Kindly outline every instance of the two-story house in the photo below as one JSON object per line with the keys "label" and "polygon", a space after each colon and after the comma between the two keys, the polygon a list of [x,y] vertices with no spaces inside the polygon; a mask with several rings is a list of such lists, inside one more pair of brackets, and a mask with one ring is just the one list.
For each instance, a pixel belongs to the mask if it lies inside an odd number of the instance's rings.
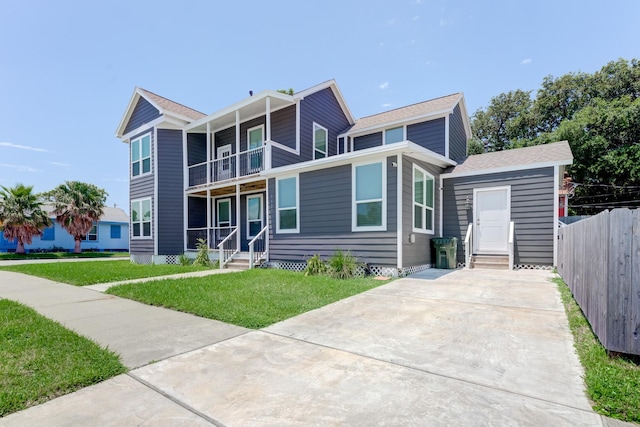
{"label": "two-story house", "polygon": [[458,263],[469,263],[472,255],[510,255],[511,266],[554,265],[559,179],[572,158],[567,142],[467,157],[467,140],[472,137],[463,94],[457,93],[355,120],[335,81],[331,80],[292,95],[265,90],[209,115],[204,114],[137,87],[115,134],[130,147],[131,256],[134,262],[173,263],[180,254],[194,250],[198,239],[205,239],[223,265],[236,258],[250,256],[251,264],[266,261],[276,266],[298,269],[314,254],[329,257],[336,249],[348,250],[378,274],[406,274],[435,264],[431,238],[441,236],[459,238]]}

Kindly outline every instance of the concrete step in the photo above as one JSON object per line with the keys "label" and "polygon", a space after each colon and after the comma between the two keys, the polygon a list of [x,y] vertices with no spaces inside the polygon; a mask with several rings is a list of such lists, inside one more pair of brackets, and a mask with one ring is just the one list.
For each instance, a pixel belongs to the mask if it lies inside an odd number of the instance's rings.
{"label": "concrete step", "polygon": [[473,255],[471,261],[471,268],[493,269],[508,270],[509,268],[509,257],[500,255]]}

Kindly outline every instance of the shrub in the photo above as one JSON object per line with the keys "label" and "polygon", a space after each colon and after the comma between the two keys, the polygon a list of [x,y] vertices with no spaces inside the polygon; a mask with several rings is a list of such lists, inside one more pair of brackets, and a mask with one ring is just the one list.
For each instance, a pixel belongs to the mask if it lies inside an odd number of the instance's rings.
{"label": "shrub", "polygon": [[305,270],[305,276],[322,275],[327,273],[327,267],[324,261],[321,259],[318,253],[307,260],[307,266]]}
{"label": "shrub", "polygon": [[209,258],[209,250],[208,243],[205,239],[199,238],[196,245],[197,252],[196,257],[193,263],[194,266],[199,266],[206,267],[211,266],[211,262]]}
{"label": "shrub", "polygon": [[351,254],[350,251],[345,252],[341,249],[335,251],[333,255],[328,262],[330,276],[334,278],[343,279],[353,278],[355,276],[357,267],[357,258]]}
{"label": "shrub", "polygon": [[183,253],[184,254],[179,255],[178,260],[179,264],[183,266],[188,266],[191,264],[191,260],[187,255]]}

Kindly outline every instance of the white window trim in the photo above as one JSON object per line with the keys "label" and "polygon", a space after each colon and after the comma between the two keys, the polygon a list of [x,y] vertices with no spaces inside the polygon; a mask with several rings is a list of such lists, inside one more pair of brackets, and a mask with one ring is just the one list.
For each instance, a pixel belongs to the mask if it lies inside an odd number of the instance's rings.
{"label": "white window trim", "polygon": [[325,148],[324,155],[323,159],[328,157],[329,135],[328,129],[322,126],[315,122],[313,122],[313,127],[312,125],[313,131],[313,159],[316,160],[316,151],[322,152],[322,151],[316,148],[316,132],[317,128],[319,128],[325,131]]}
{"label": "white window trim", "polygon": [[94,240],[90,240],[89,237],[91,234],[91,229],[85,236],[84,241],[89,242],[98,242],[99,240],[99,228],[98,223],[93,223],[92,228],[92,230],[94,226],[96,231],[95,233],[96,239]]}
{"label": "white window trim", "polygon": [[382,133],[383,137],[383,145],[387,145],[386,136],[386,131],[398,128],[402,128],[403,132],[403,138],[401,141],[397,141],[397,142],[401,142],[402,141],[407,140],[407,129],[406,125],[402,125],[398,126],[394,126],[387,128],[384,129]]}
{"label": "white window trim", "polygon": [[[144,198],[131,200],[130,205],[131,203],[130,210],[131,214],[130,227],[130,238],[133,240],[146,240],[153,239],[154,230],[153,225],[154,221],[153,212],[153,203],[151,197]],[[150,236],[143,236],[145,235],[135,236],[133,234],[134,230],[133,223],[133,204],[140,202],[140,209],[142,209],[142,202],[149,200],[150,206],[151,217],[150,222]],[[139,221],[140,225],[141,235],[143,230],[143,221]]]}
{"label": "white window trim", "polygon": [[[300,211],[299,188],[299,175],[292,175],[294,176],[282,177],[276,179],[276,185],[275,189],[276,195],[276,233],[281,234],[292,234],[299,233],[300,227]],[[296,211],[296,229],[280,229],[280,210],[284,209],[288,210],[293,208],[290,207],[286,208],[279,208],[279,188],[278,183],[282,180],[290,179],[295,177],[295,189],[296,203],[295,207]]]}
{"label": "white window trim", "polygon": [[[431,174],[416,164],[413,164],[412,173],[412,202],[411,206],[412,208],[412,228],[413,232],[434,235],[435,215],[435,177]],[[415,202],[415,170],[417,170],[424,174],[425,178],[430,178],[433,183],[433,207],[428,207],[426,203],[426,184],[425,187],[425,203],[422,205]],[[424,228],[415,228],[415,205],[421,206],[423,213],[425,209],[431,210],[432,214],[431,216],[432,222],[429,229],[426,226],[426,215],[423,215],[422,222],[425,226]]]}
{"label": "white window trim", "polygon": [[[137,137],[132,139],[130,143],[129,155],[130,157],[130,175],[131,179],[135,179],[152,174],[153,170],[152,156],[153,146],[153,139],[152,132],[150,131]],[[142,167],[143,162],[142,151],[142,139],[147,136],[149,136],[149,156],[150,168],[149,172],[143,172]],[[140,160],[139,158],[140,166],[140,173],[137,175],[133,175],[133,168],[132,149],[134,141],[139,141],[140,147]]]}
{"label": "white window trim", "polygon": [[255,194],[247,195],[246,200],[246,231],[247,239],[250,240],[257,236],[250,234],[250,228],[249,221],[250,223],[249,214],[249,198],[260,198],[260,213],[261,229],[264,228],[264,202],[263,193],[258,193],[260,194]]}
{"label": "white window trim", "polygon": [[[386,231],[387,227],[387,177],[386,158],[378,161],[358,163],[354,163],[352,167],[352,232],[378,231]],[[357,167],[369,165],[378,163],[382,164],[382,195],[381,199],[375,199],[356,201],[356,171]],[[382,220],[380,226],[357,226],[357,203],[375,202],[380,201],[382,202]]]}
{"label": "white window trim", "polygon": [[[246,149],[247,151],[251,150],[250,145],[250,133],[256,130],[259,129],[261,130],[262,137],[261,135],[262,145],[260,146],[264,145],[265,141],[265,126],[263,125],[259,125],[251,128],[247,129],[247,136]],[[254,147],[253,149],[260,148],[258,147]]]}

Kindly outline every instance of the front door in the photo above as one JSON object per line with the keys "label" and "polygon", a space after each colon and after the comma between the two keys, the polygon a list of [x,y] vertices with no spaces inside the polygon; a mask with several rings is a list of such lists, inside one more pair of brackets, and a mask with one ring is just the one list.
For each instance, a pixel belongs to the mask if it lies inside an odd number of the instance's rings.
{"label": "front door", "polygon": [[474,253],[499,254],[504,254],[508,253],[508,239],[510,216],[510,187],[496,187],[480,189],[474,189]]}
{"label": "front door", "polygon": [[263,228],[263,198],[261,194],[257,195],[247,196],[247,237],[249,241],[253,239]]}
{"label": "front door", "polygon": [[232,171],[231,156],[232,150],[230,144],[217,148],[216,165],[216,181],[226,180],[227,179],[232,178]]}

